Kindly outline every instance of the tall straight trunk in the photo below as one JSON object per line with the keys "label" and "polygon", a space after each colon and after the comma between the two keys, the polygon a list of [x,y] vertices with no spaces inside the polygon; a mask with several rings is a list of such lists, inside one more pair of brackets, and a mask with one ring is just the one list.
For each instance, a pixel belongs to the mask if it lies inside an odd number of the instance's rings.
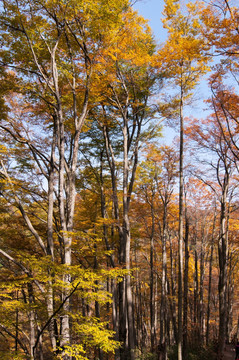
{"label": "tall straight trunk", "polygon": [[166,249],[167,229],[167,199],[165,199],[163,204],[164,208],[163,213],[163,223],[162,246],[162,275],[161,298],[160,321],[160,337],[159,358],[162,360],[166,360],[167,358],[167,345],[166,341],[167,323],[167,253]]}
{"label": "tall straight trunk", "polygon": [[[96,299],[95,304],[95,316],[100,322],[100,305],[98,301]],[[103,353],[101,349],[97,349],[97,347],[95,352],[98,356],[98,359],[101,360],[103,360]],[[95,255],[94,260],[94,269],[97,270],[98,268],[98,262],[97,255]],[[96,288],[95,292],[99,291],[97,289],[97,288],[99,284],[100,283],[96,280],[95,282]],[[95,254],[97,254],[97,245],[95,244],[94,246]]]}
{"label": "tall straight trunk", "polygon": [[155,313],[155,288],[154,263],[154,238],[155,237],[151,236],[150,243],[150,336],[151,348],[151,352],[153,353],[155,349],[156,339],[156,332]]}
{"label": "tall straight trunk", "polygon": [[[65,198],[64,194],[65,176],[65,154],[64,156],[65,151],[64,147],[65,145],[64,132],[64,128],[62,112],[60,108],[58,117],[59,125],[59,134],[60,138],[59,149],[60,158],[59,169],[59,202],[60,216],[61,228],[63,232],[62,236],[64,245],[64,264],[70,267],[71,263],[71,236],[68,235],[67,228],[67,222],[65,210]],[[70,306],[70,302],[69,297],[65,302],[63,307],[64,313],[61,318],[61,348],[70,343],[70,327],[69,318]],[[67,290],[70,285],[71,281],[71,277],[69,273],[65,273],[63,276],[64,287],[62,301],[68,296],[69,291]],[[65,356],[66,360],[71,357]]]}
{"label": "tall straight trunk", "polygon": [[[119,320],[118,301],[119,297],[118,294],[119,288],[116,279],[112,279],[111,281],[112,303],[112,319],[113,329],[115,332],[115,336],[116,340],[119,340]],[[115,360],[120,360],[120,350],[118,349],[116,349],[115,354]],[[111,236],[113,242],[114,236],[115,229],[113,224],[111,227]],[[112,219],[114,216],[114,211],[112,207]],[[114,265],[114,256],[112,256],[113,263]]]}
{"label": "tall straight trunk", "polygon": [[[16,312],[16,318],[15,333],[15,352],[19,351],[18,350],[18,342],[19,330],[18,326],[19,328],[19,311],[17,307]],[[18,293],[18,289],[16,292],[16,299],[17,301],[19,300]]]}
{"label": "tall straight trunk", "polygon": [[151,346],[151,350],[152,354],[155,350],[156,338],[156,326],[155,305],[155,291],[154,287],[155,283],[154,268],[154,243],[155,223],[155,219],[153,202],[152,200],[151,207],[151,213],[152,223],[150,239],[150,330]]}
{"label": "tall straight trunk", "polygon": [[227,313],[226,334],[226,342],[229,342],[231,330],[232,330],[233,316],[232,309],[233,311],[233,305],[234,287],[234,283],[232,275],[232,254],[229,250],[229,229],[230,211],[230,207],[232,196],[232,194],[231,194],[227,204],[227,208],[226,227],[226,240],[227,248],[226,252],[227,254],[227,297],[225,301],[226,301],[227,307]]}
{"label": "tall straight trunk", "polygon": [[[122,281],[120,282],[118,286],[119,316],[119,340],[122,344],[121,348],[120,349],[120,359],[123,360],[127,360],[128,340],[128,325],[127,306],[127,302],[126,293],[127,295],[126,286],[126,276],[124,276]],[[120,243],[119,250],[119,263],[122,267],[126,267],[126,241],[125,237],[127,236],[125,225],[123,222],[123,229],[119,231],[119,239]]]}
{"label": "tall straight trunk", "polygon": [[206,345],[209,345],[210,335],[210,322],[211,308],[212,286],[212,264],[213,260],[214,244],[212,243],[210,252],[209,269],[209,276],[208,291],[208,295],[207,310],[207,314],[206,333]]}
{"label": "tall straight trunk", "polygon": [[195,237],[194,248],[195,246],[194,255],[195,270],[194,275],[194,291],[193,308],[193,312],[194,332],[194,336],[195,342],[198,342],[198,331],[199,333],[198,324],[198,307],[199,287],[199,283],[198,264],[198,260],[197,241],[197,235],[195,232]]}
{"label": "tall straight trunk", "polygon": [[171,235],[169,238],[170,242],[170,266],[171,286],[169,286],[169,287],[171,291],[170,298],[169,296],[171,314],[173,329],[173,341],[176,341],[177,343],[178,335],[177,329],[176,312],[176,300],[175,302],[176,296],[176,283],[175,278],[176,270],[176,266],[174,266],[174,255],[172,241]]}
{"label": "tall straight trunk", "polygon": [[125,295],[124,293],[126,312],[125,310],[127,334],[126,332],[126,352],[128,359],[126,360],[134,360],[135,340],[134,318],[133,313],[133,300],[131,288],[131,278],[130,271],[131,267],[130,258],[130,241],[131,243],[130,234],[129,209],[128,188],[128,174],[129,170],[128,147],[128,136],[127,119],[124,119],[123,135],[124,139],[124,150],[123,173],[123,246],[125,253],[125,267],[128,272],[125,278],[125,289],[124,287]]}
{"label": "tall straight trunk", "polygon": [[[115,332],[115,339],[118,340],[119,340],[119,317],[117,305],[118,295],[118,289],[117,284],[115,279],[112,279],[111,282],[112,303],[112,319],[113,329]],[[115,354],[115,360],[120,360],[120,350],[118,349],[116,349]]]}
{"label": "tall straight trunk", "polygon": [[34,300],[33,287],[31,283],[28,283],[28,288],[29,304],[30,308],[29,315],[30,333],[29,339],[30,341],[30,356],[31,360],[33,360],[35,359],[34,348],[36,335],[35,330],[35,319],[34,304]]}
{"label": "tall straight trunk", "polygon": [[[101,187],[100,185],[101,203],[101,215],[102,219],[107,219],[107,215],[105,199],[104,187],[103,176],[103,151],[101,154],[100,161],[101,159],[100,174],[100,181]],[[108,228],[106,224],[104,222],[103,225],[103,239],[105,243],[107,251],[113,250],[113,249],[110,245],[108,237]],[[115,267],[114,257],[111,253],[109,256],[110,267]]]}
{"label": "tall straight trunk", "polygon": [[[156,300],[158,293],[158,278],[159,277],[155,276],[155,325],[156,341],[157,339],[157,335],[158,325],[157,327],[158,321],[159,304],[160,303]],[[154,259],[154,263],[156,263],[157,259],[155,253]]]}
{"label": "tall straight trunk", "polygon": [[189,263],[189,249],[188,245],[189,233],[189,220],[187,216],[186,215],[185,228],[185,254],[184,275],[184,292],[183,313],[183,359],[186,360],[188,357],[188,283]]}
{"label": "tall straight trunk", "polygon": [[[53,138],[51,150],[51,157],[49,166],[48,185],[48,203],[47,226],[47,254],[51,257],[51,261],[54,262],[54,246],[53,235],[54,231],[53,224],[54,199],[54,188],[55,166],[55,159],[56,137],[56,125],[54,122],[53,133]],[[54,302],[53,281],[54,275],[51,269],[49,269],[48,274],[49,272],[48,289],[46,298],[48,317],[51,318],[54,312]],[[53,352],[55,352],[59,343],[57,327],[56,319],[51,319],[49,326],[49,333]],[[55,123],[55,116],[54,121]]]}
{"label": "tall straight trunk", "polygon": [[184,188],[183,183],[183,175],[184,141],[184,129],[183,106],[183,89],[181,85],[180,113],[180,149],[179,153],[180,157],[179,166],[179,228],[178,253],[179,251],[178,258],[178,360],[182,360],[182,355],[183,333],[183,323],[182,319],[183,313],[183,197],[184,193],[183,188]]}
{"label": "tall straight trunk", "polygon": [[229,177],[227,172],[224,177],[224,183],[222,189],[221,203],[220,224],[220,233],[218,245],[219,265],[219,282],[218,284],[219,296],[219,346],[218,351],[219,355],[219,359],[222,359],[225,343],[226,336],[227,316],[227,273],[228,255],[227,232],[227,226],[226,222],[227,218],[227,200]]}
{"label": "tall straight trunk", "polygon": [[204,284],[205,268],[204,258],[205,260],[204,244],[205,238],[204,233],[201,240],[201,245],[200,264],[200,268],[199,297],[199,328],[200,344],[203,344],[204,342],[205,329],[204,322],[205,317],[204,316]]}
{"label": "tall straight trunk", "polygon": [[[37,360],[44,360],[43,345],[43,338],[41,334],[39,337],[37,356],[37,358],[36,356]],[[41,332],[41,330],[39,326],[38,324],[37,329],[39,335],[39,332]]]}
{"label": "tall straight trunk", "polygon": [[135,274],[135,295],[134,308],[136,316],[135,321],[135,334],[137,341],[138,341],[137,346],[139,346],[139,335],[141,331],[138,314],[139,314],[140,310],[139,309],[139,298],[140,294],[139,287],[139,268],[137,252],[137,243],[134,249],[134,261],[136,269]]}
{"label": "tall straight trunk", "polygon": [[[115,333],[115,338],[117,341],[119,340],[118,325],[117,300],[117,289],[116,280],[112,278],[111,282],[112,300],[112,318],[113,330]],[[101,164],[100,167],[100,180],[101,188],[100,186],[101,200],[101,215],[102,219],[106,219],[107,217],[106,205],[105,198],[104,188],[103,171],[103,152],[102,150],[100,157]],[[108,228],[106,224],[104,222],[103,227],[103,239],[105,243],[107,251],[113,250],[113,247],[111,246],[110,245],[108,237]],[[111,254],[109,256],[109,260],[110,266],[114,268],[115,264],[114,256],[115,255]],[[111,231],[111,235],[113,240],[114,234],[114,227],[112,225]],[[117,348],[116,352],[115,357],[117,360],[119,356],[118,354],[119,350]],[[109,281],[108,279],[107,283],[108,289],[109,287]],[[114,217],[114,210],[112,214]],[[115,182],[115,179],[112,181]],[[100,356],[102,357],[102,353]],[[117,197],[116,200],[117,202]]]}
{"label": "tall straight trunk", "polygon": [[[116,224],[119,236],[119,248],[118,255],[119,265],[123,267],[125,264],[125,248],[123,230],[120,224],[120,220],[119,207],[117,183],[116,166],[114,151],[110,140],[108,128],[105,124],[102,127],[105,142],[105,146],[108,163],[110,168],[112,189],[113,213],[114,219],[116,220]],[[116,333],[119,341],[123,344],[120,349],[120,360],[124,359],[126,339],[127,335],[126,332],[126,322],[127,316],[125,302],[125,277],[118,285],[118,289],[115,289],[114,293],[115,305],[115,319]],[[118,306],[119,310],[117,314],[117,310],[116,303],[118,299]],[[102,108],[103,116],[105,115],[105,111],[104,107]],[[114,230],[112,227],[112,233]],[[116,359],[118,356],[116,353]],[[113,232],[112,235],[113,238]]]}
{"label": "tall straight trunk", "polygon": [[231,337],[231,335],[230,337],[232,331],[233,325],[233,306],[234,288],[234,284],[232,276],[232,255],[231,253],[228,257],[228,285],[227,298],[228,309],[227,307],[228,312],[227,316],[228,320],[227,325],[227,336],[226,338],[229,342]]}
{"label": "tall straight trunk", "polygon": [[214,214],[213,225],[211,241],[210,254],[209,266],[209,270],[208,291],[207,310],[207,314],[206,331],[206,345],[210,344],[209,343],[210,329],[210,322],[211,304],[211,300],[212,292],[211,294],[212,282],[212,272],[214,245],[215,228],[216,220],[216,208],[215,206]]}
{"label": "tall straight trunk", "polygon": [[143,302],[142,300],[143,292],[141,284],[141,283],[139,280],[138,287],[138,296],[136,299],[138,305],[136,309],[136,320],[137,318],[136,324],[138,331],[138,337],[137,339],[139,348],[140,348],[142,352],[143,348],[142,342],[143,332],[143,316],[142,318],[143,310]]}
{"label": "tall straight trunk", "polygon": [[[62,232],[62,236],[64,247],[64,264],[70,266],[71,264],[71,236],[68,236],[67,231],[67,219],[65,197],[65,135],[63,113],[60,93],[59,89],[58,74],[58,70],[55,57],[55,53],[57,45],[56,44],[51,54],[53,82],[54,84],[56,103],[56,124],[58,140],[57,142],[59,155],[58,183],[58,193],[59,211],[61,228]],[[69,321],[70,301],[68,298],[65,302],[63,307],[64,313],[61,318],[61,346],[63,349],[65,345],[70,344],[70,325]],[[64,288],[62,294],[62,301],[64,301],[67,296],[69,292],[68,288],[71,281],[71,277],[69,273],[65,273],[63,276]],[[70,359],[71,357],[65,355],[64,360]]]}

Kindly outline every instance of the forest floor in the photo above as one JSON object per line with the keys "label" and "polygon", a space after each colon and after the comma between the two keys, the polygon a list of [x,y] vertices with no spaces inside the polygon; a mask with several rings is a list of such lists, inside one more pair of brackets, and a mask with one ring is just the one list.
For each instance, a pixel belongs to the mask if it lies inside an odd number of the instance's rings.
{"label": "forest floor", "polygon": [[224,353],[224,355],[223,359],[226,360],[234,360],[235,358],[235,349],[234,345],[230,344],[228,345],[226,345]]}

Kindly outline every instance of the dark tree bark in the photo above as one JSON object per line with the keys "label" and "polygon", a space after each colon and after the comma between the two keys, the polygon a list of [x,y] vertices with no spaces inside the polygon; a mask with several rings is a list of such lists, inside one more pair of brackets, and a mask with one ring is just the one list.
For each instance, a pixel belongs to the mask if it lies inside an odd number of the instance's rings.
{"label": "dark tree bark", "polygon": [[184,242],[185,252],[184,276],[184,291],[183,312],[183,360],[187,360],[188,356],[188,286],[189,288],[188,283],[189,261],[189,244],[188,246],[189,240],[189,219],[186,215],[185,226],[185,238]]}

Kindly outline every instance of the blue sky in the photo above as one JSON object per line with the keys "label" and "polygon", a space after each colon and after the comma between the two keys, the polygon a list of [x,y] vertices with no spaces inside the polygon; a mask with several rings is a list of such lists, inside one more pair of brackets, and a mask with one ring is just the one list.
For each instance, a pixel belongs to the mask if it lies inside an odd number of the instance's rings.
{"label": "blue sky", "polygon": [[[137,10],[139,14],[143,16],[145,19],[149,20],[149,24],[154,34],[156,40],[158,44],[164,42],[167,34],[165,30],[162,25],[162,13],[164,6],[164,0],[138,0],[133,7]],[[163,129],[163,137],[162,141],[170,144],[175,136],[176,134],[174,130],[170,127],[164,126]]]}
{"label": "blue sky", "polygon": [[[167,33],[162,24],[162,16],[163,18],[162,12],[164,8],[164,0],[136,0],[134,7],[144,18],[149,20],[149,24],[153,31],[156,40],[158,44],[164,42],[166,38]],[[190,107],[186,109],[186,115],[190,116],[192,112],[194,116],[204,116],[204,110],[206,106],[203,102],[204,96],[208,94],[208,89],[206,85],[206,81],[201,80],[200,85],[197,86],[195,90],[196,94],[195,96],[198,100],[194,102],[194,109],[190,108]],[[170,143],[179,130],[177,129],[175,133],[171,127],[164,126],[163,131],[164,137],[165,135],[164,141]]]}
{"label": "blue sky", "polygon": [[166,38],[166,30],[163,28],[161,18],[162,20],[162,12],[164,7],[164,3],[163,0],[138,0],[133,7],[137,10],[138,10],[139,14],[143,16],[144,18],[149,20],[149,24],[153,31],[157,42],[163,42]]}

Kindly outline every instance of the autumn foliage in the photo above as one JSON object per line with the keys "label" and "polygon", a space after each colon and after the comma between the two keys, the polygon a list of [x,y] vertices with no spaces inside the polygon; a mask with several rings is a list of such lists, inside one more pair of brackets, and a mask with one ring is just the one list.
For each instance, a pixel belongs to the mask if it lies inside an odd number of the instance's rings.
{"label": "autumn foliage", "polygon": [[[238,316],[238,182],[239,138],[238,47],[239,43],[238,8],[232,0],[213,0],[209,2],[165,0],[162,23],[167,31],[167,40],[157,44],[147,21],[135,11],[131,3],[126,0],[93,1],[73,0],[41,1],[1,0],[0,15],[1,46],[0,51],[0,262],[0,359],[73,360],[223,359],[226,343],[235,341],[239,337]],[[176,134],[171,144],[162,137],[166,128]]]}

